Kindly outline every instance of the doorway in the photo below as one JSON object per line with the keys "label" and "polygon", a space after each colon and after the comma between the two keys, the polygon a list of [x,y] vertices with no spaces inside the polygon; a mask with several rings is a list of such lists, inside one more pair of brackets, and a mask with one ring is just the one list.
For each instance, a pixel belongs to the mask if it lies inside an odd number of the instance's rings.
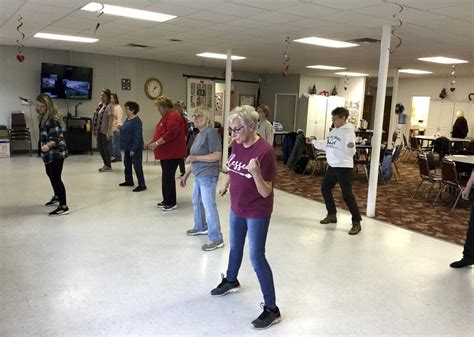
{"label": "doorway", "polygon": [[275,96],[274,121],[278,121],[281,122],[285,131],[295,131],[296,118],[297,100],[297,94],[276,93]]}

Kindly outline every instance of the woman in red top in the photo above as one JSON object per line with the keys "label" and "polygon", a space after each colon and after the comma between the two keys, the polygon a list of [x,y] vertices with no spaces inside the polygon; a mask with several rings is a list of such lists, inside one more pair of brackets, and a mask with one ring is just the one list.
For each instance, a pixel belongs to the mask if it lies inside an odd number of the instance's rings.
{"label": "woman in red top", "polygon": [[180,160],[186,156],[185,129],[183,123],[181,114],[173,110],[173,103],[165,96],[161,96],[156,99],[155,104],[162,117],[156,127],[154,135],[151,142],[147,146],[147,148],[154,151],[155,159],[160,160],[160,164],[162,169],[162,190],[163,200],[156,205],[164,211],[170,211],[177,208],[175,174]]}

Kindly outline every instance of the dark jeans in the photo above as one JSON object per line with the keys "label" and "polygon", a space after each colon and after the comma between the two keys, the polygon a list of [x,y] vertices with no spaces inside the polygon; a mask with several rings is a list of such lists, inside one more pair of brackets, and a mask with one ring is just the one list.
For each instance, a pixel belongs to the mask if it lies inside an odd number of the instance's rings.
{"label": "dark jeans", "polygon": [[177,204],[176,197],[176,186],[175,173],[181,159],[166,159],[164,160],[160,160],[160,164],[162,169],[162,187],[163,203],[166,205],[173,206]]}
{"label": "dark jeans", "polygon": [[46,172],[49,178],[55,195],[59,200],[60,206],[67,206],[66,199],[66,192],[65,187],[61,179],[61,176],[63,168],[64,159],[59,159],[45,165]]}
{"label": "dark jeans", "polygon": [[97,136],[97,147],[101,156],[105,166],[110,167],[111,167],[111,157],[110,144],[110,140],[107,140],[107,136],[106,135],[102,133],[98,133]]}
{"label": "dark jeans", "polygon": [[473,259],[474,259],[474,204],[471,204],[471,213],[469,221],[469,225],[466,236],[466,241],[465,241],[463,254],[466,258]]}
{"label": "dark jeans", "polygon": [[133,184],[132,165],[133,165],[138,182],[138,186],[145,186],[145,182],[144,177],[142,163],[142,157],[143,151],[139,150],[132,156],[130,156],[130,150],[124,150],[124,166],[125,182]]}
{"label": "dark jeans", "polygon": [[230,231],[229,236],[230,246],[230,250],[228,266],[226,277],[231,282],[236,280],[242,262],[245,240],[248,231],[249,243],[249,253],[252,266],[257,275],[266,306],[273,310],[276,306],[276,298],[272,271],[265,255],[265,245],[270,221],[270,217],[260,218],[241,218],[231,211],[230,214]]}
{"label": "dark jeans", "polygon": [[352,180],[353,168],[335,168],[329,166],[323,181],[321,188],[327,211],[328,214],[336,214],[337,212],[336,207],[332,193],[332,191],[338,181],[341,188],[343,198],[351,213],[353,222],[360,222],[362,219],[354,196],[352,192]]}

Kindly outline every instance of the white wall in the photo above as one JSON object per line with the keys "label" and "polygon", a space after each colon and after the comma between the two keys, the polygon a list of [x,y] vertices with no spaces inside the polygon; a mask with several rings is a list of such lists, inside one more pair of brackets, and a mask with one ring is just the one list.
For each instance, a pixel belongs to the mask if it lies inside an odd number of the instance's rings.
{"label": "white wall", "polygon": [[270,112],[269,119],[273,121],[274,110],[275,94],[278,93],[294,94],[298,95],[299,91],[300,81],[300,75],[290,75],[286,78],[279,74],[268,74],[262,75],[261,96],[261,104],[265,104],[269,106]]}
{"label": "white wall", "polygon": [[[413,96],[427,96],[431,97],[431,100],[440,100],[438,96],[443,87],[447,88],[448,97],[443,100],[445,101],[458,102],[467,102],[469,93],[474,92],[474,77],[458,77],[456,80],[456,89],[453,93],[449,89],[450,77],[445,78],[432,78],[400,79],[399,83],[397,103],[402,103],[405,107],[405,113],[408,114],[408,121],[410,121],[411,104]],[[407,125],[405,132],[407,136],[411,125]]]}
{"label": "white wall", "polygon": [[322,91],[326,91],[331,93],[335,85],[339,93],[338,95],[340,95],[339,89],[341,88],[339,84],[339,77],[332,77],[314,76],[300,75],[300,81],[299,98],[304,94],[309,94],[309,90],[316,84],[317,94],[318,94]]}
{"label": "white wall", "polygon": [[[69,105],[70,113],[74,115],[74,105],[79,102],[83,103],[79,108],[78,116],[91,117],[99,100],[99,96],[101,88],[109,88],[118,94],[119,99],[122,104],[129,100],[137,101],[140,105],[140,116],[144,124],[144,134],[145,140],[151,137],[154,131],[156,124],[160,117],[152,101],[145,96],[144,89],[144,83],[150,77],[157,77],[163,84],[163,94],[175,100],[180,99],[185,100],[186,94],[186,79],[183,74],[197,75],[215,77],[221,77],[226,65],[224,61],[221,69],[204,69],[204,75],[201,67],[197,67],[142,59],[95,54],[91,54],[48,49],[28,48],[24,50],[25,60],[22,64],[16,60],[17,48],[13,46],[0,45],[0,72],[1,76],[0,89],[0,124],[10,126],[10,112],[22,110],[29,114],[28,106],[21,106],[18,96],[26,97],[34,101],[40,90],[40,79],[41,63],[45,62],[90,67],[94,69],[93,80],[93,93],[91,101],[55,100],[62,113],[67,114],[67,104]],[[235,82],[236,91],[243,94],[256,94],[257,85]],[[246,80],[258,81],[258,75],[254,74],[234,72],[234,78]],[[121,78],[131,79],[131,91],[121,91]],[[37,136],[36,115],[33,105],[32,110],[33,118],[28,119],[29,125],[34,127]]]}
{"label": "white wall", "polygon": [[346,101],[346,106],[352,102],[351,108],[355,107],[355,102],[358,102],[359,106],[359,115],[358,117],[359,121],[362,116],[364,103],[365,93],[366,77],[350,77],[347,86],[347,90],[344,90],[344,78],[340,78],[339,88],[342,88],[339,91],[338,96],[344,97]]}

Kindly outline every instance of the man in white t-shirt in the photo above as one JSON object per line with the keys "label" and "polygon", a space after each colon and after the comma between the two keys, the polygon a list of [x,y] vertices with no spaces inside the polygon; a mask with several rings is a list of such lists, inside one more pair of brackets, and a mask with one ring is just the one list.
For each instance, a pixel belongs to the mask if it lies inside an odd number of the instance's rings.
{"label": "man in white t-shirt", "polygon": [[269,144],[273,146],[274,138],[274,129],[272,124],[268,121],[269,111],[269,107],[266,105],[260,105],[257,109],[257,111],[259,115],[259,121],[257,125],[257,132],[260,136],[262,138],[268,142]]}

